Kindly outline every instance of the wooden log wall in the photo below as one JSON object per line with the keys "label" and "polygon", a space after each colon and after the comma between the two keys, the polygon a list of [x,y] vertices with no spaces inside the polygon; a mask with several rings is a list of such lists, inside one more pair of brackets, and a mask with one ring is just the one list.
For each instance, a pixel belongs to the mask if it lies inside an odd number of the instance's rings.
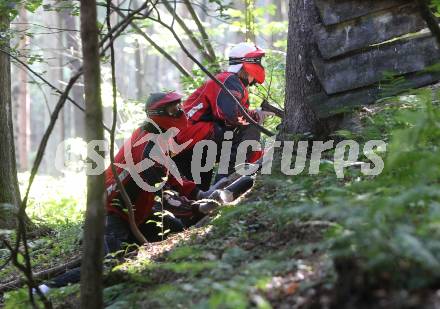
{"label": "wooden log wall", "polygon": [[422,17],[418,6],[417,1],[397,0],[314,0],[322,22],[314,26],[315,39],[318,56],[313,59],[313,63],[317,76],[321,83],[324,91],[309,97],[309,102],[319,117],[325,117],[352,109],[354,107],[372,104],[384,96],[383,81],[386,75],[394,75],[404,80],[394,89],[387,89],[386,95],[395,95],[409,88],[418,88],[440,81],[440,73],[436,69],[440,59],[440,46],[427,28],[427,24]]}

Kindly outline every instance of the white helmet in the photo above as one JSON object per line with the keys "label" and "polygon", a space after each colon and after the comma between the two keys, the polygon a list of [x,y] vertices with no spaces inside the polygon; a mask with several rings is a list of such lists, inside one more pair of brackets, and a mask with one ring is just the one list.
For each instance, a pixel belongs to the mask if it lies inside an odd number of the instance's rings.
{"label": "white helmet", "polygon": [[253,76],[256,81],[260,84],[264,82],[265,76],[265,72],[263,67],[261,64],[261,59],[265,54],[264,50],[258,48],[255,44],[243,42],[243,43],[238,44],[231,49],[229,53],[229,65],[228,72],[238,73],[243,67],[247,73]]}

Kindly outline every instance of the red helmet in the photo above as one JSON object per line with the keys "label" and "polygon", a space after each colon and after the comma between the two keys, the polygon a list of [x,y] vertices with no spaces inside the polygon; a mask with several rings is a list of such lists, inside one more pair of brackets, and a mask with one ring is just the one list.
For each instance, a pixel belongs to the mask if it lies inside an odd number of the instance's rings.
{"label": "red helmet", "polygon": [[228,71],[236,73],[242,68],[250,75],[254,78],[257,83],[262,84],[265,79],[265,72],[264,68],[261,64],[262,57],[265,55],[265,52],[254,44],[250,43],[240,43],[232,48],[229,54],[229,67]]}
{"label": "red helmet", "polygon": [[[167,130],[170,128],[174,127],[181,130],[187,126],[187,118],[184,112],[181,110],[179,105],[183,96],[175,91],[167,92],[152,93],[148,98],[145,105],[145,109],[148,117],[162,129]],[[177,107],[173,110],[170,110],[170,107],[174,105]]]}

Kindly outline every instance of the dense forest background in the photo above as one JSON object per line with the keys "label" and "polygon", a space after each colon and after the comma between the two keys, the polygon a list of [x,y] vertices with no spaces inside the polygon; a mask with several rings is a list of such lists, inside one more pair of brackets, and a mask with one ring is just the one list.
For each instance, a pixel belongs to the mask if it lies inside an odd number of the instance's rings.
{"label": "dense forest background", "polygon": [[[118,136],[120,140],[130,134],[142,118],[142,103],[150,93],[166,89],[176,89],[189,95],[205,78],[195,65],[180,49],[170,33],[160,26],[148,21],[136,22],[144,34],[140,34],[130,27],[115,41],[118,96],[121,111],[118,120]],[[42,75],[52,84],[61,89],[65,86],[71,73],[76,71],[81,65],[81,46],[79,28],[79,2],[59,1],[32,4],[35,12],[20,8],[16,19],[11,23],[12,46],[16,48],[17,54],[28,63],[31,68]],[[275,77],[282,71],[287,42],[287,19],[288,9],[286,1],[255,1],[217,4],[211,1],[201,1],[193,4],[194,8],[205,28],[212,46],[221,66],[226,67],[225,59],[227,50],[234,44],[251,39],[279,60]],[[28,171],[36,153],[39,142],[50,119],[50,114],[58,99],[58,94],[27,71],[18,63],[12,66],[12,101],[15,130],[14,134],[19,171]],[[55,154],[60,141],[66,141],[66,147],[76,145],[70,155],[77,157],[81,154],[81,140],[85,135],[84,114],[72,104],[68,104],[62,113],[54,133],[51,137],[40,171],[45,174],[61,175],[55,166]],[[109,124],[111,119],[110,68],[108,61],[103,61],[102,70],[104,115],[105,123]],[[180,17],[190,31],[197,32],[197,26],[185,5],[179,3],[177,10]],[[84,104],[82,81],[72,88],[71,99],[80,104]],[[197,56],[199,52],[183,29],[176,27],[189,50]],[[63,165],[65,159],[76,165],[78,160],[69,160],[69,154],[61,150],[58,164]],[[137,7],[139,2],[114,3],[122,8]],[[105,18],[105,7],[101,5],[98,9],[98,20],[103,22]],[[155,46],[167,53],[179,65],[179,69],[166,58]],[[112,23],[117,24],[122,18],[115,14],[112,18]],[[182,84],[182,70],[187,75]],[[162,6],[164,16],[169,12]],[[197,79],[189,78],[194,72]],[[202,58],[209,64],[209,59]]]}

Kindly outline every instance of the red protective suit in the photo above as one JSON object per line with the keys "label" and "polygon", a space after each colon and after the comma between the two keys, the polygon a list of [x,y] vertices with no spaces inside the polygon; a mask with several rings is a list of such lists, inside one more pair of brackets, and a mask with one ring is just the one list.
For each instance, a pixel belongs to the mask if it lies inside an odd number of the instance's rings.
{"label": "red protective suit", "polygon": [[[155,193],[145,191],[136,184],[128,171],[120,167],[116,167],[119,177],[131,200],[134,205],[136,223],[141,224],[151,215],[154,202]],[[134,146],[139,140],[149,133],[142,128],[138,128],[124,144],[124,145],[119,151],[115,158],[115,163],[126,163],[124,154],[125,148],[131,146],[131,152],[134,164],[141,162],[144,158],[148,157],[154,143],[150,141],[146,141],[136,146]],[[113,213],[128,221],[127,211],[122,202],[110,165],[105,172],[106,202],[106,208],[108,213]],[[168,177],[167,185],[184,196],[190,199],[194,199],[198,191],[194,182],[183,179],[183,184],[181,184],[170,174]],[[163,178],[166,174],[166,168],[156,163],[155,165],[140,173],[141,178],[150,185],[153,186],[157,183],[161,183]]]}
{"label": "red protective suit", "polygon": [[[214,81],[210,79],[193,93],[183,104],[183,108],[189,120],[189,124],[187,128],[182,130],[176,138],[178,143],[181,144],[188,140],[193,139],[192,143],[187,148],[192,148],[198,141],[206,139],[215,140],[216,136],[216,124],[222,128],[219,133],[222,135],[224,130],[232,130],[241,125],[247,124],[233,98],[226,92]],[[217,75],[216,78],[226,86],[226,87],[247,111],[251,117],[258,121],[258,114],[254,111],[249,111],[249,94],[245,85],[235,73],[224,72]],[[223,135],[218,137],[223,140]]]}

